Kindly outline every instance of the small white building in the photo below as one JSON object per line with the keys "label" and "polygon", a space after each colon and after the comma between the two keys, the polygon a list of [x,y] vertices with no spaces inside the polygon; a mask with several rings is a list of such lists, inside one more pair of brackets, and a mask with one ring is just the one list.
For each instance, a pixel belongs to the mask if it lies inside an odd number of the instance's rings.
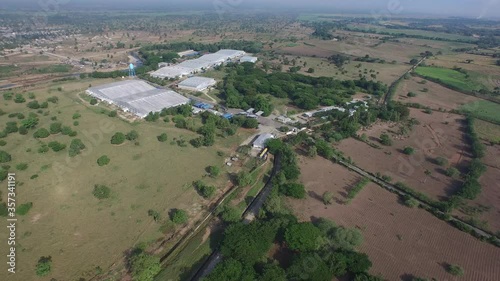
{"label": "small white building", "polygon": [[217,83],[215,79],[203,77],[190,77],[183,81],[178,84],[178,88],[191,91],[203,91],[210,87],[214,86]]}
{"label": "small white building", "polygon": [[257,57],[249,56],[244,56],[240,58],[240,61],[241,63],[246,62],[256,63],[258,60],[258,58]]}
{"label": "small white building", "polygon": [[266,142],[270,139],[274,139],[275,137],[274,135],[269,133],[265,133],[258,136],[256,140],[253,142],[253,146],[254,148],[263,149],[265,148]]}

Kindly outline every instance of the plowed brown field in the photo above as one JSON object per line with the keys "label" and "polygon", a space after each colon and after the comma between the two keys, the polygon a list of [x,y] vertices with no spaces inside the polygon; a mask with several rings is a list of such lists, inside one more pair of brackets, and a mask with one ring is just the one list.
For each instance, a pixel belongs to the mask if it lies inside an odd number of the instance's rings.
{"label": "plowed brown field", "polygon": [[[410,280],[414,276],[444,280],[498,281],[500,274],[500,249],[492,245],[482,242],[467,234],[456,229],[425,211],[420,209],[412,209],[404,206],[399,203],[397,196],[372,183],[365,187],[349,205],[334,203],[327,207],[314,195],[304,200],[290,200],[290,204],[301,219],[306,220],[316,217],[323,217],[331,219],[341,225],[360,228],[364,237],[364,242],[359,250],[368,254],[373,263],[371,274],[379,274],[388,280]],[[338,165],[319,157],[315,159],[300,158],[302,175],[301,179],[311,195],[322,194],[326,191],[332,191],[338,198],[342,198],[343,194],[350,184],[358,179],[357,175]],[[465,276],[458,278],[453,276],[446,272],[445,267],[449,264],[458,264],[465,270]]]}

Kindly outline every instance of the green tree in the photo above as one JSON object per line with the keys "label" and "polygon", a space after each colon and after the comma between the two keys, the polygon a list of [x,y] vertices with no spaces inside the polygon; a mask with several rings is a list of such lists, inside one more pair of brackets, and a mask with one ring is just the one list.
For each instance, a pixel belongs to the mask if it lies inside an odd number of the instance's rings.
{"label": "green tree", "polygon": [[454,167],[449,167],[451,168],[448,168],[445,172],[446,175],[450,177],[454,177],[460,173],[458,169]]}
{"label": "green tree", "polygon": [[62,124],[59,122],[54,122],[56,123],[51,123],[49,129],[51,134],[57,134],[61,132],[62,128]]}
{"label": "green tree", "polygon": [[109,164],[110,160],[108,156],[106,155],[104,155],[102,156],[97,159],[97,163],[99,166],[103,166]]}
{"label": "green tree", "polygon": [[333,192],[327,191],[325,192],[324,193],[322,197],[323,203],[326,205],[332,204],[332,203],[334,196]]}
{"label": "green tree", "polygon": [[155,276],[161,271],[160,259],[157,257],[151,255],[143,252],[132,256],[129,261],[132,277],[134,281],[153,281]]}
{"label": "green tree", "polygon": [[161,135],[157,136],[158,141],[163,142],[167,141],[168,138],[166,133],[162,133]]}
{"label": "green tree", "polygon": [[73,157],[81,153],[81,150],[85,149],[86,147],[80,139],[73,139],[70,144],[69,150],[68,152],[70,157]]}
{"label": "green tree", "polygon": [[186,211],[181,209],[176,209],[174,210],[173,210],[170,217],[172,222],[173,222],[176,224],[184,224],[188,222],[189,217]]}
{"label": "green tree", "polygon": [[94,105],[98,103],[97,99],[95,98],[91,98],[90,101],[90,105]]}
{"label": "green tree", "polygon": [[30,116],[30,117],[22,121],[21,122],[22,126],[27,129],[29,129],[33,128],[37,126],[39,121],[37,117]]}
{"label": "green tree", "polygon": [[126,139],[130,141],[133,141],[138,139],[139,135],[137,131],[133,130],[129,132],[126,135]]}
{"label": "green tree", "polygon": [[448,160],[446,158],[442,157],[437,157],[435,160],[436,164],[440,166],[447,166],[448,164]]}
{"label": "green tree", "polygon": [[24,103],[26,100],[23,96],[22,94],[16,94],[14,100],[15,103]]}
{"label": "green tree", "polygon": [[462,276],[464,275],[464,271],[463,268],[458,265],[454,265],[450,264],[449,266],[448,264],[447,270],[449,273],[455,276]]}
{"label": "green tree", "polygon": [[36,275],[41,277],[46,276],[51,272],[52,266],[52,260],[51,256],[44,256],[40,257],[36,266],[36,271],[35,269]]}
{"label": "green tree", "polygon": [[252,179],[251,175],[247,172],[245,171],[241,171],[237,176],[237,185],[241,187],[250,185],[252,183]]}
{"label": "green tree", "polygon": [[50,147],[54,152],[58,152],[65,149],[66,147],[66,145],[58,142],[57,141],[53,141],[48,143],[48,147]]}
{"label": "green tree", "polygon": [[412,147],[408,147],[410,146],[406,147],[403,149],[403,153],[407,155],[413,155],[415,153],[415,149]]}
{"label": "green tree", "polygon": [[10,162],[12,158],[10,154],[5,151],[1,150],[0,151],[0,163],[3,163]]}
{"label": "green tree", "polygon": [[303,199],[306,197],[306,193],[305,188],[303,184],[295,183],[286,183],[288,184],[284,184],[279,187],[279,191],[286,196],[292,197],[298,199]]}
{"label": "green tree", "polygon": [[243,267],[242,263],[234,259],[231,258],[224,260],[218,265],[216,267],[210,274],[202,280],[209,281],[227,281],[240,280],[242,279]]}
{"label": "green tree", "polygon": [[295,257],[294,257],[290,266],[287,270],[287,274],[288,280],[296,280],[319,281],[331,281],[333,275],[328,266],[323,259],[313,253],[302,253]]}
{"label": "green tree", "polygon": [[33,135],[34,138],[48,138],[46,137],[50,136],[50,132],[47,129],[43,128],[41,128],[37,130]]}
{"label": "green tree", "polygon": [[386,146],[391,146],[392,144],[393,143],[391,138],[390,138],[388,134],[381,134],[380,139],[381,144],[385,145]]}
{"label": "green tree", "polygon": [[284,270],[280,267],[278,265],[272,264],[267,264],[262,268],[262,272],[258,280],[261,281],[286,281],[286,275],[285,270]]}
{"label": "green tree", "polygon": [[300,223],[294,224],[288,227],[285,232],[285,240],[289,248],[293,250],[302,251],[300,252],[308,251],[312,251],[317,249],[319,245],[319,238],[321,234],[320,230],[310,222],[304,222]]}
{"label": "green tree", "polygon": [[105,199],[110,197],[111,192],[110,188],[104,185],[95,185],[92,193],[93,193],[94,196],[99,199]]}
{"label": "green tree", "polygon": [[111,144],[113,144],[117,145],[122,144],[125,140],[126,138],[124,134],[120,132],[118,132],[114,134],[111,139]]}
{"label": "green tree", "polygon": [[313,145],[308,148],[307,155],[312,158],[315,158],[317,155],[318,154],[316,146]]}
{"label": "green tree", "polygon": [[208,172],[212,178],[215,178],[219,176],[221,171],[220,172],[220,168],[216,166],[209,166],[207,169]]}

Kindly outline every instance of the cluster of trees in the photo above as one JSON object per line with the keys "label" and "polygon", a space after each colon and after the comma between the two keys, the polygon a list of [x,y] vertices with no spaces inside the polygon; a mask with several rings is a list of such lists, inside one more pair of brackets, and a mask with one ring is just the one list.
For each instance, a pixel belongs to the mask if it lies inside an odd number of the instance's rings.
{"label": "cluster of trees", "polygon": [[[302,280],[330,281],[334,276],[341,277],[348,274],[356,280],[368,280],[379,281],[383,278],[372,276],[367,273],[372,264],[367,255],[354,250],[362,243],[362,235],[358,230],[339,227],[329,220],[321,219],[313,223],[309,222],[299,223],[293,215],[284,215],[267,213],[264,219],[248,224],[238,223],[230,225],[226,230],[221,245],[221,249],[224,259],[205,279],[209,281],[216,280],[267,280],[271,281]],[[287,248],[292,251],[289,264],[284,268],[266,256],[273,243],[279,243],[282,249]]]}
{"label": "cluster of trees", "polygon": [[166,44],[153,44],[146,46],[142,47],[140,51],[141,55],[145,51],[154,51],[169,50],[174,52],[178,52],[188,50],[193,50],[201,52],[208,52],[213,53],[218,51],[222,49],[231,49],[242,50],[246,52],[253,53],[259,53],[263,47],[262,43],[258,42],[243,40],[226,40],[221,42],[211,43],[185,42],[178,42]]}
{"label": "cluster of trees", "polygon": [[73,157],[81,153],[81,150],[85,149],[86,146],[83,143],[80,139],[73,139],[70,144],[69,150],[68,150],[70,158],[71,157]]}
{"label": "cluster of trees", "polygon": [[207,199],[212,198],[216,191],[217,190],[215,186],[210,186],[199,180],[199,181],[194,182],[193,184],[195,188],[201,196]]}
{"label": "cluster of trees", "polygon": [[118,132],[113,135],[110,140],[111,144],[119,145],[125,142],[125,140],[134,141],[138,139],[139,135],[137,131],[133,130],[124,135],[122,132]]}
{"label": "cluster of trees", "polygon": [[368,54],[363,57],[359,57],[354,59],[354,61],[364,62],[371,63],[379,63],[384,64],[386,61],[383,59],[370,57]]}
{"label": "cluster of trees", "polygon": [[221,85],[220,89],[226,106],[233,108],[238,108],[247,109],[251,107],[264,112],[264,116],[269,115],[274,109],[268,94],[278,98],[287,98],[291,100],[293,104],[300,108],[308,110],[317,108],[320,105],[329,106],[342,103],[344,99],[353,95],[358,91],[363,91],[370,94],[383,95],[387,89],[387,86],[379,82],[367,81],[366,79],[342,81],[334,79],[330,77],[312,77],[295,73],[288,73],[276,72],[268,74],[264,71],[255,67],[254,64],[246,63],[238,65],[228,66],[228,74]]}

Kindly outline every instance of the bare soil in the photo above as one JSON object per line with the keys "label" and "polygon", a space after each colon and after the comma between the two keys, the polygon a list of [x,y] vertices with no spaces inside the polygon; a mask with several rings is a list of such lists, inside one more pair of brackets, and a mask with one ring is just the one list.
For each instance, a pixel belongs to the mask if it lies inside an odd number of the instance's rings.
{"label": "bare soil", "polygon": [[[421,209],[414,209],[403,206],[395,195],[372,183],[364,188],[348,205],[335,202],[327,207],[313,195],[304,200],[288,200],[300,219],[305,220],[321,217],[328,218],[343,226],[360,229],[364,237],[364,242],[359,250],[368,254],[373,264],[370,273],[379,274],[388,280],[411,280],[412,277],[435,278],[439,280],[497,280],[500,275],[500,250],[492,245],[482,242],[467,234],[458,230]],[[326,191],[331,191],[340,197],[353,181],[357,179],[357,175],[340,166],[322,158],[311,159],[301,158],[300,163],[302,173],[301,178],[310,194],[322,194]],[[449,263],[459,265],[465,270],[465,276],[458,278],[453,276],[445,271]]]}

